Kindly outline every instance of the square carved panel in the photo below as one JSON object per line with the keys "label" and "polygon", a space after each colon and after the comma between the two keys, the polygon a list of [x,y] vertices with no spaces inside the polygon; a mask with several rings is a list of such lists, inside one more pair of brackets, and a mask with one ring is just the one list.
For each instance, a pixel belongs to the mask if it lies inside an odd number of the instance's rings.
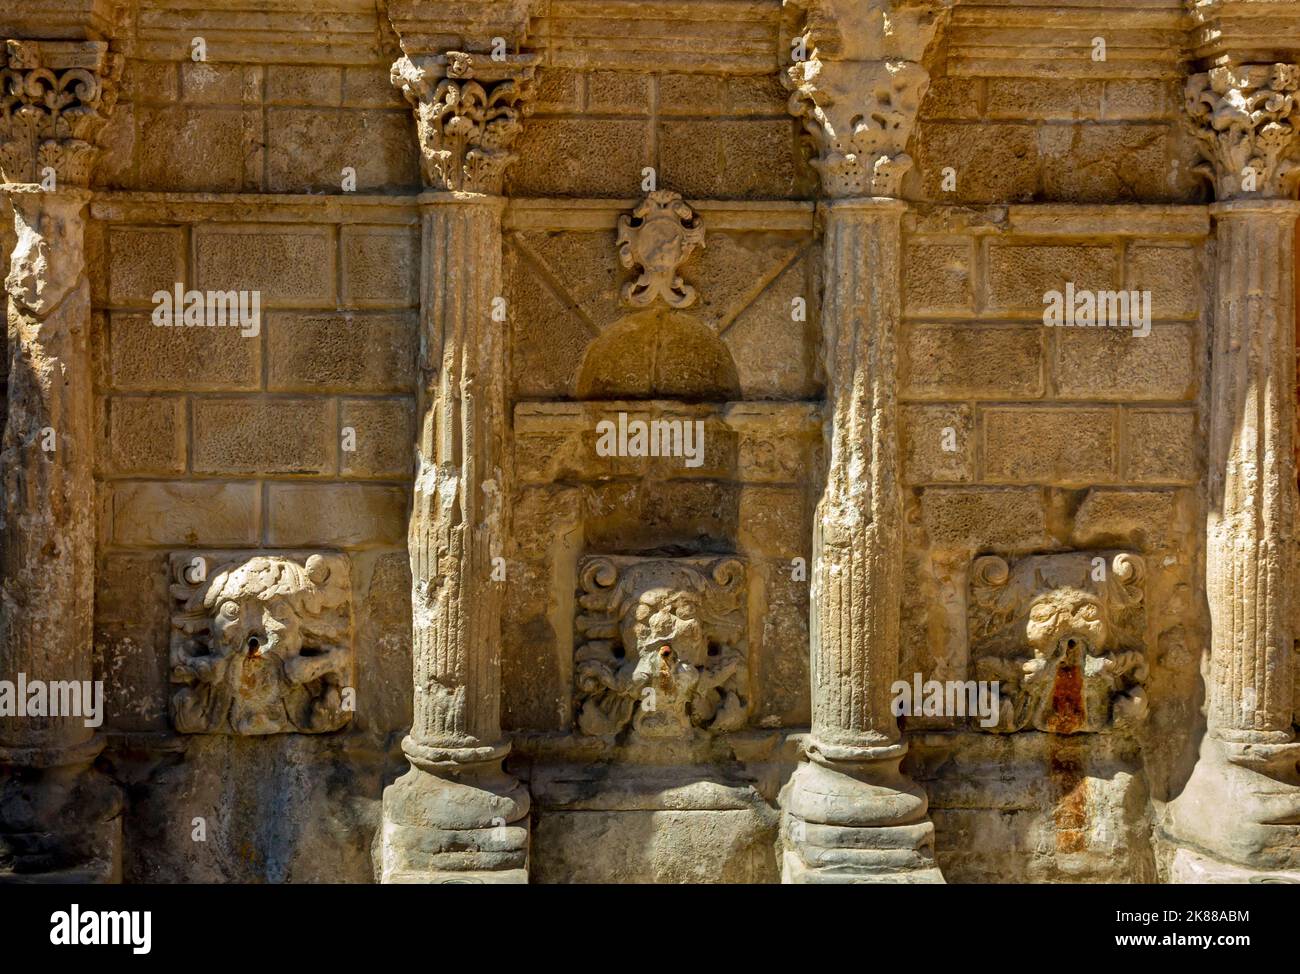
{"label": "square carved panel", "polygon": [[171,716],[179,732],[251,735],[330,732],[341,728],[351,718],[354,662],[351,582],[347,556],[335,553],[177,552],[170,556],[172,623],[170,646]]}

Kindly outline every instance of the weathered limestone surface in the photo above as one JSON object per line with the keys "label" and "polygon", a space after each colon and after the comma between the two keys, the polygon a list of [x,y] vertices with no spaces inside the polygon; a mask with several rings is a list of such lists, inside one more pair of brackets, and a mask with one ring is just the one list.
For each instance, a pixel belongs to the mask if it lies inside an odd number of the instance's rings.
{"label": "weathered limestone surface", "polygon": [[[6,95],[0,131],[0,172],[13,214],[16,242],[8,263],[8,366],[5,422],[0,455],[0,669],[10,681],[89,681],[91,677],[95,530],[93,404],[90,347],[91,305],[84,241],[87,186],[98,149],[96,141],[115,99],[120,60],[101,43],[29,42],[7,40],[2,71]],[[62,713],[26,716],[0,715],[0,879],[20,881],[56,877],[108,882],[120,878],[120,797],[115,786],[90,769],[102,744],[85,718]]]}
{"label": "weathered limestone surface", "polygon": [[[1296,226],[1300,216],[1300,0],[752,0],[689,4],[674,0],[323,0],[319,5],[43,0],[0,6],[0,262],[7,319],[0,475],[0,879],[175,882],[1238,882],[1300,877],[1297,757]],[[14,711],[17,676],[102,686],[103,722]],[[212,319],[256,295],[258,312],[236,329]],[[176,322],[159,322],[160,294],[179,303]]]}
{"label": "weathered limestone surface", "polygon": [[499,315],[502,199],[497,196],[518,130],[532,64],[517,58],[504,72],[487,58],[454,53],[416,67],[408,58],[398,62],[392,74],[416,109],[428,182],[437,190],[425,204],[423,252],[433,258],[424,279],[420,357],[422,378],[415,497],[408,538],[412,566],[414,722],[402,747],[413,768],[386,792],[382,877],[391,882],[446,880],[480,872],[494,881],[526,881],[529,801],[527,791],[500,768],[509,748],[500,728],[500,646],[503,551],[509,534],[509,499],[512,483],[507,434],[506,342]]}
{"label": "weathered limestone surface", "polygon": [[[812,643],[813,726],[805,763],[792,778],[786,804],[793,849],[786,854],[786,880],[798,882],[823,865],[825,877],[891,876],[916,870],[938,880],[932,857],[932,827],[925,817],[925,794],[898,773],[898,764],[905,753],[889,703],[896,673],[901,579],[902,498],[899,489],[896,442],[888,431],[896,423],[896,343],[900,309],[895,290],[874,287],[864,272],[869,266],[884,281],[897,274],[902,204],[889,200],[835,200],[826,208],[825,278],[839,283],[823,304],[829,403],[827,489],[819,505],[814,540]],[[853,837],[853,828],[880,829],[878,836]]]}
{"label": "weathered limestone surface", "polygon": [[1207,732],[1193,777],[1172,807],[1168,830],[1190,850],[1230,864],[1263,869],[1300,870],[1300,780],[1296,771],[1294,649],[1297,548],[1295,452],[1291,438],[1296,410],[1294,238],[1300,203],[1271,199],[1237,199],[1214,207],[1219,251],[1216,335],[1211,368],[1212,419],[1209,431],[1209,507],[1206,530],[1207,592],[1213,622]]}
{"label": "weathered limestone surface", "polygon": [[888,3],[858,5],[815,3],[809,6],[803,42],[812,49],[790,68],[791,110],[801,116],[815,143],[823,193],[833,199],[822,208],[825,294],[822,309],[828,472],[815,523],[811,637],[813,723],[807,758],[792,778],[784,805],[788,815],[784,877],[787,882],[864,880],[941,881],[933,859],[933,827],[926,817],[926,794],[898,771],[905,752],[889,702],[897,668],[902,576],[901,542],[903,510],[897,448],[897,346],[901,317],[899,290],[903,203],[893,199],[912,160],[905,149],[930,77],[921,60],[938,27],[939,7],[922,5],[894,11]]}
{"label": "weathered limestone surface", "polygon": [[1206,591],[1212,623],[1206,733],[1192,777],[1170,808],[1165,828],[1179,846],[1170,869],[1174,881],[1238,880],[1252,870],[1283,870],[1300,877],[1300,777],[1297,772],[1295,653],[1297,537],[1296,400],[1296,230],[1300,209],[1294,198],[1300,175],[1294,155],[1300,147],[1300,68],[1292,58],[1257,61],[1256,38],[1231,21],[1225,28],[1223,62],[1187,79],[1187,108],[1205,161],[1201,172],[1213,182],[1217,202],[1211,209],[1216,228],[1215,337],[1211,351],[1206,534]]}

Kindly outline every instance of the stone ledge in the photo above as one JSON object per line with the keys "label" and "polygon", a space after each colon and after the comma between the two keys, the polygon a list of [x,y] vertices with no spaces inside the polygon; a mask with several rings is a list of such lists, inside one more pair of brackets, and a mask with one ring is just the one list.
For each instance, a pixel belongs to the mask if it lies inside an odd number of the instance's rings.
{"label": "stone ledge", "polygon": [[1171,204],[1085,204],[1053,203],[977,206],[926,204],[913,204],[904,218],[904,230],[910,236],[961,236],[975,234],[1015,234],[1021,236],[1074,238],[1165,237],[1197,240],[1210,236],[1210,206]]}
{"label": "stone ledge", "polygon": [[623,412],[659,418],[715,418],[735,429],[768,429],[776,427],[790,431],[811,433],[820,429],[822,407],[821,403],[744,401],[729,403],[688,403],[677,400],[658,399],[654,400],[588,400],[569,402],[519,402],[514,409],[515,434],[543,433],[593,430],[596,420]]}
{"label": "stone ledge", "polygon": [[[634,208],[642,201],[638,198],[618,199],[573,199],[515,198],[510,201],[505,217],[505,230],[530,230],[534,229],[590,231],[616,230],[618,218]],[[809,201],[761,201],[687,200],[688,204],[703,218],[709,231],[786,230],[810,233],[814,228],[815,204]]]}
{"label": "stone ledge", "polygon": [[419,210],[415,194],[398,196],[341,194],[335,195],[294,194],[149,192],[97,192],[89,205],[92,219],[113,223],[142,224],[164,222],[189,223],[210,222],[233,223],[378,223],[416,226],[419,222]]}
{"label": "stone ledge", "polygon": [[[974,0],[955,6],[947,36],[948,54],[947,73],[951,76],[1142,79],[1179,77],[1182,73],[1180,54],[1184,37],[1183,0],[1061,0],[1031,4]],[[1092,37],[1105,36],[1107,44],[1106,61],[1092,61]]]}

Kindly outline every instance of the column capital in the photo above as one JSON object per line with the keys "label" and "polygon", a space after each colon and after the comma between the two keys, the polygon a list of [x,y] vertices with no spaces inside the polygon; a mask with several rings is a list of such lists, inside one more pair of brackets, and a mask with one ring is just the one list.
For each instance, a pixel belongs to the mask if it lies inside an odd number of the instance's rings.
{"label": "column capital", "polygon": [[823,193],[830,197],[898,197],[902,178],[914,162],[906,151],[930,77],[924,58],[951,4],[948,0],[785,0],[785,10],[797,25],[790,46],[795,61],[784,71],[783,82],[791,93],[787,109],[802,122],[816,153],[812,164],[820,175]]}
{"label": "column capital", "polygon": [[522,120],[531,108],[533,78],[538,58],[534,54],[492,55],[453,51],[438,55],[403,56],[391,68],[392,83],[401,89],[415,113],[425,184],[438,191],[501,194],[506,169],[518,157],[509,150],[522,129]]}
{"label": "column capital", "polygon": [[0,178],[5,183],[44,183],[49,170],[53,170],[57,186],[87,187],[100,151],[98,140],[116,102],[123,61],[120,55],[110,53],[106,41],[38,41],[9,39],[0,53]]}
{"label": "column capital", "polygon": [[1217,200],[1292,198],[1300,177],[1300,167],[1294,158],[1300,145],[1300,101],[1296,98],[1300,83],[1300,65],[1280,62],[1269,64],[1226,64],[1189,76],[1185,89],[1187,112],[1204,161],[1196,170],[1213,182]]}

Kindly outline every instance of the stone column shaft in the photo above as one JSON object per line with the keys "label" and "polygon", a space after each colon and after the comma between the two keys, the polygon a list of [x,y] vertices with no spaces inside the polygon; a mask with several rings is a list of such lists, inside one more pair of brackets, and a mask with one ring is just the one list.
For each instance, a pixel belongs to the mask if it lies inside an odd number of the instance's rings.
{"label": "stone column shaft", "polygon": [[501,556],[506,536],[503,490],[507,463],[505,324],[492,321],[492,302],[501,292],[501,197],[446,194],[428,205],[423,219],[425,308],[421,327],[422,391],[417,474],[409,540],[415,594],[413,655],[416,693],[411,740],[420,745],[445,748],[495,746],[500,742],[500,582],[492,581],[493,557]]}
{"label": "stone column shaft", "polygon": [[47,716],[0,716],[0,881],[113,881],[120,878],[120,793],[91,767],[101,747],[82,707],[69,714],[69,687],[81,695],[92,682],[95,537],[93,378],[89,351],[91,310],[83,237],[90,176],[99,153],[96,140],[115,103],[121,60],[102,42],[8,40],[0,57],[0,96],[6,103],[0,122],[0,178],[13,211],[16,240],[5,285],[9,298],[7,415],[0,443],[0,680],[47,687]]}
{"label": "stone column shaft", "polygon": [[527,882],[528,791],[501,767],[509,749],[500,729],[500,637],[502,579],[493,570],[503,563],[508,536],[511,461],[507,337],[502,290],[502,186],[505,169],[515,157],[508,149],[519,132],[535,57],[515,54],[500,62],[482,54],[452,53],[398,60],[391,75],[414,109],[425,177],[433,191],[422,197],[421,393],[416,475],[408,541],[412,569],[414,714],[411,733],[402,744],[412,769],[385,791],[381,875],[384,882]]}
{"label": "stone column shaft", "polygon": [[804,750],[808,761],[796,771],[783,798],[787,844],[783,874],[787,882],[941,882],[933,860],[933,833],[924,792],[898,770],[905,751],[889,701],[898,666],[901,581],[902,501],[898,479],[896,349],[901,310],[899,297],[902,202],[886,198],[846,198],[822,204],[824,278],[822,354],[827,381],[826,432],[829,464],[815,529],[812,606],[812,735]]}
{"label": "stone column shaft", "polygon": [[890,691],[897,669],[900,599],[902,506],[897,473],[896,339],[901,307],[897,288],[903,203],[891,200],[842,200],[824,204],[824,279],[834,284],[826,289],[822,305],[823,351],[827,382],[827,434],[829,463],[826,488],[818,509],[813,580],[812,681],[813,735],[818,742],[852,747],[875,747],[897,743],[900,734],[890,707]]}
{"label": "stone column shaft", "polygon": [[816,518],[811,619],[812,731],[802,762],[782,794],[785,848],[782,880],[794,883],[889,882],[943,882],[933,856],[933,835],[925,792],[899,770],[906,751],[891,706],[891,688],[897,676],[900,632],[903,517],[898,467],[897,345],[901,314],[901,182],[913,162],[905,150],[930,78],[923,60],[946,12],[944,4],[887,0],[811,0],[797,5],[806,19],[793,47],[809,55],[788,68],[789,110],[804,122],[825,201],[819,208],[823,233],[822,357],[826,378],[827,480]]}
{"label": "stone column shaft", "polygon": [[[93,397],[89,347],[90,303],[83,247],[85,191],[42,192],[37,186],[9,187],[18,238],[6,284],[10,296],[9,315],[8,412],[0,449],[3,505],[0,509],[0,678],[14,681],[21,672],[30,680],[91,680],[94,571]],[[0,747],[46,750],[74,748],[90,740],[94,733],[79,717],[0,717]]]}
{"label": "stone column shaft", "polygon": [[1190,779],[1168,807],[1164,830],[1179,845],[1170,874],[1175,881],[1242,881],[1251,870],[1285,870],[1300,882],[1300,746],[1295,742],[1292,664],[1297,569],[1295,430],[1296,403],[1295,230],[1300,204],[1293,201],[1298,167],[1289,159],[1300,146],[1300,66],[1293,64],[1242,64],[1232,60],[1187,79],[1188,114],[1205,160],[1200,171],[1212,181],[1219,202],[1212,207],[1216,238],[1215,302],[1213,310],[1207,464],[1206,589],[1211,619],[1211,651],[1206,732]]}
{"label": "stone column shaft", "polygon": [[1212,390],[1209,445],[1209,505],[1207,529],[1207,589],[1213,629],[1209,720],[1210,732],[1222,740],[1281,744],[1293,740],[1292,630],[1290,616],[1296,561],[1296,469],[1292,443],[1296,409],[1294,237],[1300,204],[1283,201],[1240,201],[1215,206],[1218,264],[1211,376]]}

